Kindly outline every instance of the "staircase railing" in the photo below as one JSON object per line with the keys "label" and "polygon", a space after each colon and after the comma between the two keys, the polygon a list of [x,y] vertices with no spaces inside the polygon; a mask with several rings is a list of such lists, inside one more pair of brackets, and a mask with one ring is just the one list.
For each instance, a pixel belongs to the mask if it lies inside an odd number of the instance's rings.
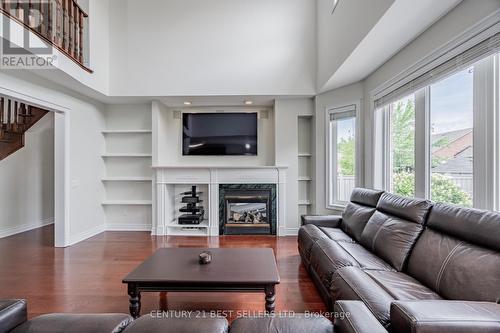
{"label": "staircase railing", "polygon": [[0,161],[24,146],[24,133],[44,116],[48,111],[5,97],[0,97]]}
{"label": "staircase railing", "polygon": [[0,0],[0,11],[6,15],[22,24],[47,42],[58,49],[87,71],[92,72],[85,64],[89,62],[85,58],[85,53],[86,47],[84,38],[88,23],[88,16],[75,0]]}

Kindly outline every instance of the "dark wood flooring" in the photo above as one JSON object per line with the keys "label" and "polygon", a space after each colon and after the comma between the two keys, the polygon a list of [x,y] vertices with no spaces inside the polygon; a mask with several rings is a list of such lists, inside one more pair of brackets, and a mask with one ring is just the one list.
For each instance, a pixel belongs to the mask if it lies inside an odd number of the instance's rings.
{"label": "dark wood flooring", "polygon": [[[146,232],[105,232],[66,249],[53,248],[53,227],[49,226],[0,240],[0,299],[13,298],[24,298],[28,300],[29,317],[45,313],[58,312],[92,313],[115,312],[128,313],[128,298],[125,285],[121,283],[122,278],[157,249],[163,247],[268,247],[274,249],[281,279],[281,284],[277,286],[276,311],[323,311],[327,310],[307,272],[300,263],[296,237],[242,236],[202,237],[155,237]],[[264,311],[264,295],[251,293],[168,293],[167,306],[169,310],[225,310]],[[158,309],[160,298],[158,293],[142,293],[142,314]]]}

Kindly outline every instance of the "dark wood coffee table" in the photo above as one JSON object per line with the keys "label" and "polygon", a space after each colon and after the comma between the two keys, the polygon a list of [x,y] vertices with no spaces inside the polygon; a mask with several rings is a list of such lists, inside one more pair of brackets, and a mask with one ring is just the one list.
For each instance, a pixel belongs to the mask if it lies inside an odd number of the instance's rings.
{"label": "dark wood coffee table", "polygon": [[[134,318],[140,317],[141,299],[141,292],[167,292],[171,291],[202,292],[265,292],[265,310],[272,313],[275,308],[275,287],[280,281],[273,250],[266,248],[218,248],[214,249],[192,248],[164,248],[158,250],[123,279],[123,283],[128,284],[129,305],[130,313]],[[199,265],[198,260],[199,253],[206,250],[212,252],[213,256],[212,263],[205,265]]]}

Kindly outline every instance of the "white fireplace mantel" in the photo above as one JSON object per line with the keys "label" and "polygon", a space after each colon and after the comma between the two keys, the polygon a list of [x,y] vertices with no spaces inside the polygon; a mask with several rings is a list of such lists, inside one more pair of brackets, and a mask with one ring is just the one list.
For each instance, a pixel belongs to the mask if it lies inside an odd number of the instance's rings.
{"label": "white fireplace mantel", "polygon": [[[219,184],[276,184],[277,196],[277,236],[287,235],[285,226],[286,216],[285,204],[286,200],[286,166],[257,166],[253,167],[225,166],[204,167],[200,166],[153,166],[154,171],[154,191],[153,228],[152,233],[157,235],[212,236],[217,236],[219,232]],[[188,229],[184,226],[179,226],[176,221],[178,214],[179,200],[179,193],[186,190],[193,185],[198,185],[201,190],[205,189],[203,194],[206,219],[201,226],[195,229]]]}

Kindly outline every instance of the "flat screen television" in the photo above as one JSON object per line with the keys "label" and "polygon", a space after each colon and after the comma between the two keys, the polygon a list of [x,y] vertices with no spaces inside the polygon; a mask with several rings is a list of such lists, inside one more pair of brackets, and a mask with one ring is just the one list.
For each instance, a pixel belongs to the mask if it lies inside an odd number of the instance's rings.
{"label": "flat screen television", "polygon": [[246,155],[253,156],[257,155],[257,113],[183,113],[183,155]]}

